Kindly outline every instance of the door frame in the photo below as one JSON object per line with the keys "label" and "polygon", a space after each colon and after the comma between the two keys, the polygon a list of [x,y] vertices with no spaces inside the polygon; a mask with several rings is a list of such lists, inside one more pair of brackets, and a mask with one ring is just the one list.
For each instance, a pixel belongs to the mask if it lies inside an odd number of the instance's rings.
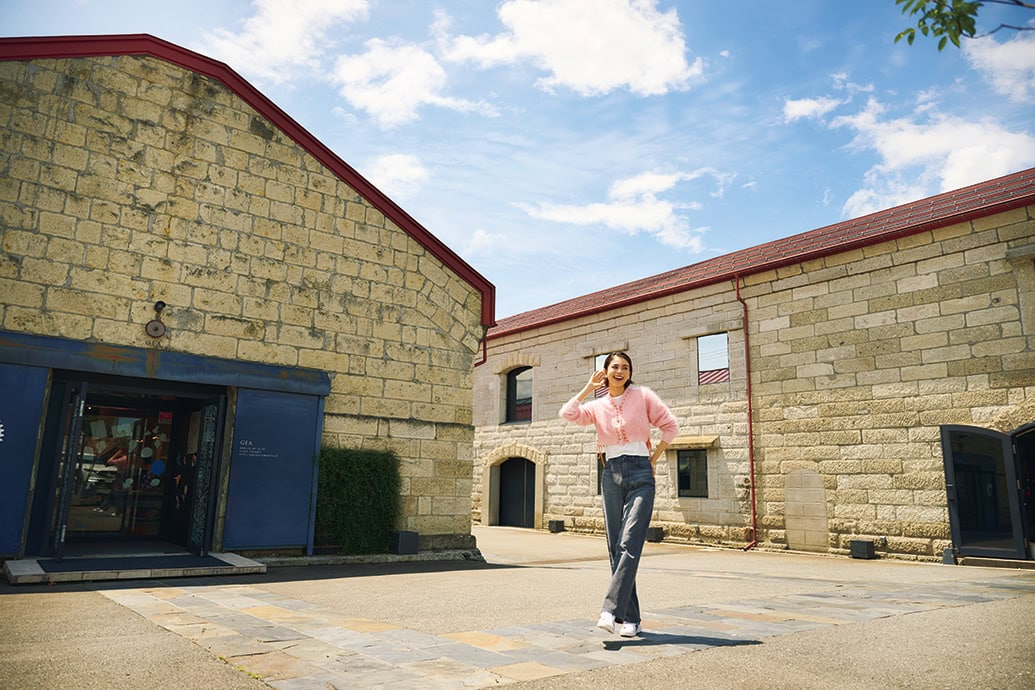
{"label": "door frame", "polygon": [[[30,534],[39,534],[40,554],[59,558],[63,555],[70,512],[71,482],[74,472],[69,471],[69,458],[80,451],[84,406],[91,403],[91,396],[107,403],[122,401],[148,407],[156,407],[156,401],[163,398],[169,400],[168,406],[180,409],[193,406],[201,410],[211,406],[214,410],[214,426],[210,431],[207,455],[209,476],[204,494],[194,493],[191,520],[201,520],[197,528],[190,526],[183,547],[202,555],[206,554],[212,543],[223,469],[223,441],[227,424],[227,390],[210,385],[136,379],[114,375],[100,375],[81,372],[56,371],[50,384],[51,394],[61,396],[61,404],[49,407],[44,435],[57,437],[44,447],[52,448],[49,458],[41,459],[49,465],[51,480],[35,489],[33,503],[40,502],[43,510],[32,512],[35,520],[45,520],[42,524],[30,526]],[[168,535],[161,533],[153,538],[164,540]],[[115,539],[134,539],[125,534]]]}
{"label": "door frame", "polygon": [[89,384],[85,381],[70,383],[66,391],[58,429],[58,438],[63,440],[56,455],[54,475],[58,483],[58,493],[54,510],[47,510],[47,515],[53,515],[53,521],[48,532],[49,549],[59,561],[63,557],[66,534],[71,511],[71,502],[78,465],[77,460],[82,452],[82,423],[86,404],[89,394]]}
{"label": "door frame", "polygon": [[[941,438],[951,536],[954,550],[958,555],[965,556],[1027,560],[1025,526],[1021,508],[1021,493],[1018,478],[1018,469],[1014,449],[1014,433],[1008,433],[966,425],[942,425]],[[1004,467],[1006,496],[1011,523],[1011,536],[1012,548],[984,546],[964,543],[962,524],[957,486],[956,462],[952,448],[952,438],[956,435],[970,435],[989,440],[999,445]]]}

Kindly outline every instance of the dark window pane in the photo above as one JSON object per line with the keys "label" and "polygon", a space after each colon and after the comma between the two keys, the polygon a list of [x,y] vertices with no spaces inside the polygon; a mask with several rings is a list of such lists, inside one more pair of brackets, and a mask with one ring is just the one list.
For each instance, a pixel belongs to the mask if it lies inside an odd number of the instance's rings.
{"label": "dark window pane", "polygon": [[532,367],[524,367],[509,372],[507,376],[507,410],[506,421],[510,422],[523,421],[531,421],[532,414]]}
{"label": "dark window pane", "polygon": [[679,497],[708,497],[707,472],[707,453],[704,449],[678,450],[677,457],[677,485]]}

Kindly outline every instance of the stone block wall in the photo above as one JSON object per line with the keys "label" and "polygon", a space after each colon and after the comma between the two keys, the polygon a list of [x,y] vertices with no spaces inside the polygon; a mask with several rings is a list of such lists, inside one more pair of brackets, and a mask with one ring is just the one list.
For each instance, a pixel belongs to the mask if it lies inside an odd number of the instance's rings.
{"label": "stone block wall", "polygon": [[1035,322],[1029,308],[1035,297],[1035,209],[1028,207],[749,277],[743,289],[751,314],[759,489],[762,533],[773,543],[790,542],[787,494],[795,487],[794,473],[803,471],[819,478],[826,492],[827,550],[848,550],[851,538],[870,539],[892,554],[935,559],[951,542],[939,425],[963,424],[1008,431],[1035,419]]}
{"label": "stone block wall", "polygon": [[[633,380],[656,391],[680,419],[680,437],[716,437],[709,451],[709,498],[681,498],[677,496],[675,450],[659,461],[654,524],[664,526],[668,535],[693,540],[711,540],[734,543],[750,537],[749,459],[746,441],[746,381],[743,361],[742,305],[735,301],[733,284],[726,283],[524,333],[490,340],[487,363],[475,369],[475,417],[474,520],[490,523],[495,512],[485,502],[491,491],[489,468],[512,457],[524,457],[544,465],[542,496],[537,496],[536,526],[545,526],[550,519],[564,519],[569,530],[603,530],[601,499],[596,490],[596,435],[591,429],[566,423],[557,416],[560,406],[581,389],[593,372],[596,356],[618,350],[628,351],[634,362]],[[698,386],[697,337],[728,332],[731,374],[729,382]],[[517,366],[533,366],[533,410],[531,423],[503,423],[506,373]]]}
{"label": "stone block wall", "polygon": [[[153,57],[118,57],[0,62],[0,329],[328,371],[333,390],[325,402],[324,443],[336,446],[393,448],[403,460],[404,528],[443,537],[470,535],[472,414],[471,369],[482,336],[480,294],[323,164],[220,83]],[[166,336],[153,340],[143,331],[157,301],[165,301]]]}
{"label": "stone block wall", "polygon": [[[764,546],[844,553],[852,539],[872,539],[883,554],[933,560],[951,543],[939,425],[967,424],[1007,431],[1035,419],[1035,210],[1027,207],[742,278],[740,293],[746,307],[750,346],[758,540]],[[751,540],[751,484],[743,311],[733,284],[718,284],[490,340],[488,362],[475,370],[475,520],[485,520],[489,493],[485,471],[515,447],[533,449],[544,465],[543,520],[564,518],[569,529],[602,529],[602,513],[593,472],[594,434],[558,420],[556,411],[591,375],[594,355],[624,348],[634,357],[634,380],[657,390],[680,420],[682,437],[718,437],[708,448],[709,499],[677,498],[673,450],[659,463],[654,525],[664,527],[667,538],[740,545]],[[533,419],[528,424],[501,424],[506,370],[536,362],[533,377]],[[696,375],[696,336],[728,331],[731,382],[699,386]]]}

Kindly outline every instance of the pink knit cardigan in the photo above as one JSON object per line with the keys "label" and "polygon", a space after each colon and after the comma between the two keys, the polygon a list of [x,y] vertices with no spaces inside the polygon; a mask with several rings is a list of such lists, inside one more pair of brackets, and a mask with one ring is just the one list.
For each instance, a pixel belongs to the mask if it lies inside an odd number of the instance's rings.
{"label": "pink knit cardigan", "polygon": [[583,426],[595,425],[599,445],[603,447],[629,442],[644,441],[649,443],[651,426],[661,429],[663,442],[670,443],[678,434],[678,424],[672,413],[656,394],[648,388],[631,384],[621,397],[621,415],[608,395],[580,403],[576,395],[561,407],[559,417]]}

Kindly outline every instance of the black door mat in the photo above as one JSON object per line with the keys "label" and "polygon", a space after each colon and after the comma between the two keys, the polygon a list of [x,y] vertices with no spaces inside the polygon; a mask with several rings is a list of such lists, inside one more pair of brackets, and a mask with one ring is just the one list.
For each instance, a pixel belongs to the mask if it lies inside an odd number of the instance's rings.
{"label": "black door mat", "polygon": [[189,554],[174,555],[75,558],[55,559],[38,559],[39,567],[46,572],[83,572],[125,570],[146,570],[188,568],[230,568],[235,567],[220,559],[210,556],[200,556]]}

